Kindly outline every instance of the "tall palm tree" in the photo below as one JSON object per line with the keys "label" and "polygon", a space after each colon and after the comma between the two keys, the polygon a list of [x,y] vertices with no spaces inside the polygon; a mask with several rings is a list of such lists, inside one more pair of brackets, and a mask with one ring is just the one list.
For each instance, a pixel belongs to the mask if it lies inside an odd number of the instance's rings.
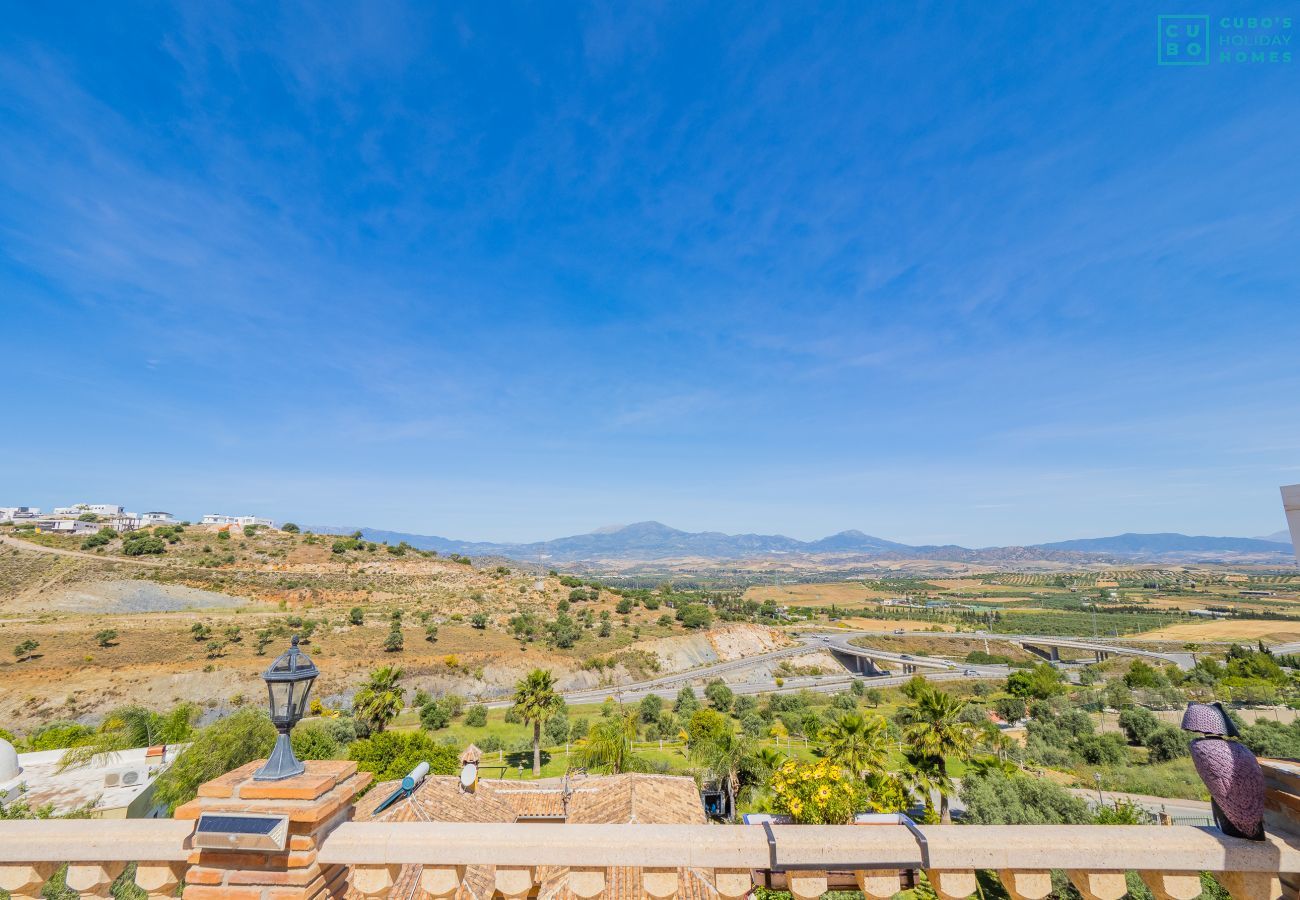
{"label": "tall palm tree", "polygon": [[541,757],[540,753],[541,731],[543,722],[555,715],[563,706],[563,700],[555,690],[555,682],[553,674],[549,670],[535,669],[516,684],[513,709],[523,720],[533,724],[533,763],[532,772],[535,778],[541,775]]}
{"label": "tall palm tree", "polygon": [[386,666],[371,672],[367,681],[354,697],[353,704],[354,713],[372,733],[382,732],[404,707],[404,691],[398,684],[404,673],[400,667]]}
{"label": "tall palm tree", "polygon": [[959,718],[966,702],[937,689],[929,688],[917,692],[914,701],[905,711],[906,728],[903,735],[912,752],[918,757],[929,758],[937,775],[941,803],[940,812],[941,823],[950,824],[949,796],[951,783],[947,770],[947,757],[968,758],[975,744],[975,732],[973,727]]}
{"label": "tall palm tree", "polygon": [[880,716],[865,717],[854,713],[846,713],[821,730],[822,751],[826,757],[859,778],[884,770],[888,752],[888,741],[885,722]]}
{"label": "tall palm tree", "polygon": [[577,755],[579,765],[611,774],[644,771],[649,767],[647,761],[633,752],[633,742],[636,736],[637,717],[635,712],[628,711],[616,716],[603,718],[592,726],[587,736],[578,744]]}

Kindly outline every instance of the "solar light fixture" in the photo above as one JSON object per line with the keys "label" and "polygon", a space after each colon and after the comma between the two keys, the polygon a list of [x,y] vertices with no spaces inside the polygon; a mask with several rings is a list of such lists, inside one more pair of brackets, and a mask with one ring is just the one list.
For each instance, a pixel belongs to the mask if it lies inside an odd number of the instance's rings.
{"label": "solar light fixture", "polygon": [[269,781],[286,779],[304,773],[305,767],[294,755],[289,735],[294,725],[303,718],[312,684],[320,672],[310,659],[298,649],[299,639],[296,635],[292,640],[290,649],[275,660],[263,675],[268,687],[271,720],[279,733],[272,753],[265,765],[254,774],[253,780]]}

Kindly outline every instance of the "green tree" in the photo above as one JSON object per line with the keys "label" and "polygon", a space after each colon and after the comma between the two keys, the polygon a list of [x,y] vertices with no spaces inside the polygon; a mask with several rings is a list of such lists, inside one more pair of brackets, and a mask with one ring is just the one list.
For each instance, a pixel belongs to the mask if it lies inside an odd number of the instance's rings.
{"label": "green tree", "polygon": [[969,772],[963,778],[961,798],[967,808],[962,821],[974,824],[1086,824],[1093,821],[1086,803],[1051,781],[1007,774],[1001,771],[991,771],[985,774]]}
{"label": "green tree", "polygon": [[119,636],[117,631],[113,629],[102,629],[95,634],[95,642],[102,648],[107,648],[113,645]]}
{"label": "green tree", "polygon": [[674,713],[679,717],[689,717],[699,706],[699,702],[692,688],[688,685],[682,687],[679,691],[674,704]]}
{"label": "green tree", "polygon": [[516,684],[513,704],[512,708],[524,722],[531,723],[533,727],[533,765],[532,770],[534,777],[539,777],[541,772],[541,725],[562,707],[563,700],[555,690],[555,682],[553,674],[548,670],[534,669]]}
{"label": "green tree", "polygon": [[275,742],[277,733],[264,710],[249,707],[218,720],[198,733],[191,744],[156,781],[155,801],[167,805],[169,814],[182,804],[194,798],[200,785],[251,761],[268,756]]}
{"label": "green tree", "polygon": [[128,534],[123,543],[122,552],[128,556],[154,555],[166,553],[166,547],[163,540],[150,534],[136,532],[136,533]]}
{"label": "green tree", "polygon": [[479,612],[472,615],[470,618],[471,625],[476,629],[482,630],[486,629],[488,622],[488,618],[487,613]]}
{"label": "green tree", "polygon": [[472,727],[485,727],[487,724],[487,708],[482,705],[477,705],[470,707],[465,718],[465,725]]}
{"label": "green tree", "polygon": [[403,669],[392,666],[385,666],[371,672],[367,681],[354,697],[353,706],[355,716],[373,734],[382,733],[404,707],[403,690],[398,683],[403,675]]}
{"label": "green tree", "polygon": [[631,709],[607,718],[602,718],[591,727],[587,735],[578,745],[576,755],[580,766],[610,774],[645,771],[648,767],[647,762],[633,751],[633,742],[636,737],[636,715]]}
{"label": "green tree", "polygon": [[705,696],[716,711],[725,713],[731,710],[734,699],[734,692],[720,679],[714,679],[708,683],[705,689]]}
{"label": "green tree", "polygon": [[425,639],[427,642],[434,643],[437,641],[439,632],[439,625],[431,623],[425,626]]}
{"label": "green tree", "polygon": [[430,763],[430,774],[443,775],[455,774],[459,767],[459,754],[454,746],[437,743],[430,735],[422,731],[409,732],[382,732],[354,742],[348,747],[348,758],[357,763],[359,770],[374,773],[376,781],[390,781],[402,778],[423,761]]}
{"label": "green tree", "polygon": [[384,648],[385,652],[399,652],[403,650],[404,646],[404,640],[402,631],[400,625],[394,622],[384,642]]}
{"label": "green tree", "polygon": [[1190,754],[1189,741],[1186,735],[1178,729],[1168,725],[1162,725],[1149,735],[1145,744],[1148,749],[1148,755],[1151,762],[1165,762],[1186,756]]}
{"label": "green tree", "polygon": [[1129,742],[1138,745],[1145,746],[1148,739],[1160,726],[1160,721],[1146,708],[1138,706],[1133,706],[1123,709],[1120,713],[1118,719],[1118,725],[1124,732]]}
{"label": "green tree", "polygon": [[320,722],[311,722],[298,725],[291,733],[291,743],[295,756],[301,760],[328,760],[337,758],[341,749],[335,736],[325,724]]}
{"label": "green tree", "polygon": [[281,526],[280,530],[287,533],[295,534],[300,533],[301,529],[296,523],[290,522],[286,522]]}
{"label": "green tree", "polygon": [[1047,699],[1065,690],[1063,677],[1059,670],[1044,661],[1027,670],[1019,670],[1010,674],[1007,680],[1006,692],[1024,699]]}
{"label": "green tree", "polygon": [[40,646],[39,642],[33,639],[27,639],[18,643],[12,650],[17,662],[22,662],[32,657]]}
{"label": "green tree", "polygon": [[655,694],[647,694],[640,702],[638,708],[640,721],[645,724],[656,723],[660,720],[663,709],[663,699]]}
{"label": "green tree", "polygon": [[364,624],[364,612],[362,608],[358,606],[353,606],[349,612],[349,621],[352,626],[360,626]]}
{"label": "green tree", "polygon": [[949,796],[951,784],[947,768],[947,759],[952,756],[962,760],[968,758],[974,746],[976,737],[974,729],[960,718],[965,702],[937,689],[926,688],[905,711],[906,726],[904,736],[913,751],[931,760],[938,777],[938,786],[940,794],[940,822],[950,824]]}
{"label": "green tree", "polygon": [[888,736],[885,720],[876,715],[866,717],[852,713],[844,713],[829,725],[822,729],[820,734],[824,755],[842,768],[859,778],[864,778],[870,774],[883,772],[888,755]]}
{"label": "green tree", "polygon": [[873,708],[878,708],[884,697],[883,692],[878,688],[873,687],[866,690],[864,696],[867,701],[871,704]]}

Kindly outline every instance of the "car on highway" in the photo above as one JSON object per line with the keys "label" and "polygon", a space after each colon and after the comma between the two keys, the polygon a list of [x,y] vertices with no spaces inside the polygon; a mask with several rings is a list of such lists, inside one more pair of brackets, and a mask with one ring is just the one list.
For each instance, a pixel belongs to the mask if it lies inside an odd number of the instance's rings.
{"label": "car on highway", "polygon": [[963,671],[963,676],[974,676],[978,675],[978,671],[971,669],[967,669]]}
{"label": "car on highway", "polygon": [[893,633],[896,634],[906,634],[905,630],[900,628],[901,629],[895,629]]}
{"label": "car on highway", "polygon": [[900,659],[910,660],[914,658],[909,654],[903,653],[905,654],[900,654]]}

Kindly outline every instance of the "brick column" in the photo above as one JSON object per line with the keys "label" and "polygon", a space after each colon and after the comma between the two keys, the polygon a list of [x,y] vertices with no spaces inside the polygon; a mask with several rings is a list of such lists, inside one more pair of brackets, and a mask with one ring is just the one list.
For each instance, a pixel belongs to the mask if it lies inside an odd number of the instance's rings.
{"label": "brick column", "polygon": [[304,774],[280,781],[254,782],[252,775],[265,761],[255,761],[202,785],[196,799],[175,810],[175,818],[195,820],[203,813],[236,812],[289,816],[289,839],[284,852],[257,852],[196,849],[191,853],[182,900],[328,900],[343,897],[347,891],[347,866],[322,866],[316,861],[319,842],[338,825],[351,819],[355,797],[372,781],[372,774],[356,772],[356,763],[340,761],[308,761]]}

